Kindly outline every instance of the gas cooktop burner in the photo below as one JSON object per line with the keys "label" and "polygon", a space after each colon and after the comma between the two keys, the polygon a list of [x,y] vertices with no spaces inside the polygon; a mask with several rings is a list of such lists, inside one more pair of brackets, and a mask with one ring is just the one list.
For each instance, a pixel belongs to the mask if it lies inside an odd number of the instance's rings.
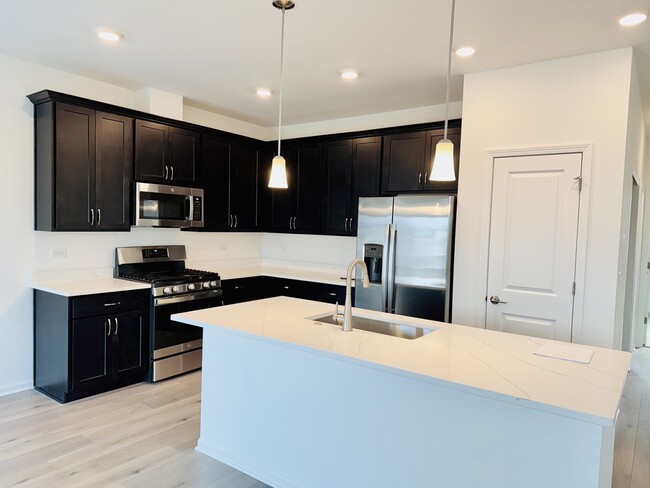
{"label": "gas cooktop burner", "polygon": [[160,304],[162,299],[168,301],[173,298],[176,302],[180,299],[188,301],[208,295],[220,296],[222,292],[220,276],[215,272],[191,269],[185,268],[186,255],[184,246],[172,246],[138,247],[116,248],[116,261],[115,276],[126,279],[148,283],[152,283],[152,296],[156,298],[155,305]]}
{"label": "gas cooktop burner", "polygon": [[155,285],[176,284],[198,281],[206,281],[219,279],[218,273],[191,269],[183,269],[181,270],[173,270],[146,272],[127,273],[121,274],[121,277],[129,279],[151,283]]}

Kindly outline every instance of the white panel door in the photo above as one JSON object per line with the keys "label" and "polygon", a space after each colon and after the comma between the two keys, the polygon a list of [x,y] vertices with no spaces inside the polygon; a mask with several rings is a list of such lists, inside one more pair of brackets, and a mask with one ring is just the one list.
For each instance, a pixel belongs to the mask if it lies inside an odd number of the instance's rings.
{"label": "white panel door", "polygon": [[491,329],[571,342],[574,289],[576,249],[581,180],[582,153],[558,154],[494,158],[486,311],[486,327]]}

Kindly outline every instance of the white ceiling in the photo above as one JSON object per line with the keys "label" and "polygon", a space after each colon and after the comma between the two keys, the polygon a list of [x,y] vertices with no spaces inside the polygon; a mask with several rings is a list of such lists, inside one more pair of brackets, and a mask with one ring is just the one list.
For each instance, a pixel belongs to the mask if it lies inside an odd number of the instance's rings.
{"label": "white ceiling", "polygon": [[[184,96],[187,103],[264,126],[274,126],[277,118],[277,97],[261,101],[254,93],[257,86],[266,86],[278,92],[280,12],[267,0],[0,0],[0,53],[134,89],[153,87]],[[451,0],[295,0],[296,8],[286,13],[284,123],[291,124],[396,110],[444,103],[447,46]],[[643,95],[650,102],[650,20],[637,27],[623,28],[616,22],[620,16],[635,11],[650,12],[650,0],[457,0],[454,48],[470,44],[478,50],[472,58],[452,58],[452,100],[462,100],[462,74],[629,46],[638,46]],[[97,27],[110,27],[126,35],[118,45],[107,45],[94,36]],[[354,82],[345,82],[338,77],[339,70],[349,67],[359,69],[360,77]]]}

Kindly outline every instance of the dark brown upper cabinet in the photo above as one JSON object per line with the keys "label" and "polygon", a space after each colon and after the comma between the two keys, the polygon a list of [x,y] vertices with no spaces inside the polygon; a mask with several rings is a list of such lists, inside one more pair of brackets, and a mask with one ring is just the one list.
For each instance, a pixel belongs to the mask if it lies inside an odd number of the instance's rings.
{"label": "dark brown upper cabinet", "polygon": [[202,151],[203,171],[205,186],[205,225],[204,230],[221,230],[244,231],[255,230],[257,223],[258,148],[255,143],[234,141],[224,138],[204,135]]}
{"label": "dark brown upper cabinet", "polygon": [[321,142],[295,143],[290,141],[282,144],[282,155],[286,161],[288,189],[268,189],[268,183],[272,159],[277,153],[267,147],[260,167],[259,198],[258,204],[260,229],[278,232],[316,234],[320,233],[321,215],[321,158],[322,146]]}
{"label": "dark brown upper cabinet", "polygon": [[322,233],[337,235],[356,235],[359,197],[380,196],[381,137],[367,137],[354,139],[329,141],[323,144],[323,170]]}
{"label": "dark brown upper cabinet", "polygon": [[[450,182],[432,182],[428,180],[436,144],[443,136],[443,129],[423,131],[386,135],[384,138],[382,177],[382,193],[390,195],[405,192],[430,191],[446,191],[453,192],[457,191],[457,180]],[[460,139],[460,129],[454,128],[448,130],[448,137],[454,144],[454,152],[456,176],[458,179]]]}
{"label": "dark brown upper cabinet", "polygon": [[36,153],[35,230],[54,231],[128,231],[130,227],[130,176],[132,171],[133,119],[84,107],[49,100],[35,105],[35,135]]}
{"label": "dark brown upper cabinet", "polygon": [[166,124],[142,120],[135,120],[135,181],[194,187],[202,187],[201,174],[200,145],[201,133]]}

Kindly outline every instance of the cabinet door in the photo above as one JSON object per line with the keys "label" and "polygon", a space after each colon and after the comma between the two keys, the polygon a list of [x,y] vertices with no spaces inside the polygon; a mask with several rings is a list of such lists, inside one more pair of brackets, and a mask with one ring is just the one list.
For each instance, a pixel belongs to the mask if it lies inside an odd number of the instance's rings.
{"label": "cabinet door", "polygon": [[133,119],[101,112],[97,112],[96,117],[96,222],[96,227],[101,230],[130,230],[130,176],[132,172],[133,131]]}
{"label": "cabinet door", "polygon": [[[460,140],[460,131],[456,129],[454,130],[448,130],[448,138],[454,145],[454,165],[456,180],[452,181],[429,181],[428,178],[424,181],[426,191],[434,191],[441,192],[445,191],[452,192],[457,192],[459,172]],[[427,155],[426,163],[427,165],[425,170],[428,175],[431,170],[431,166],[435,152],[436,145],[443,137],[443,130],[433,130],[427,132]]]}
{"label": "cabinet door", "polygon": [[94,213],[95,191],[95,111],[88,109],[65,104],[56,104],[55,109],[55,183],[56,187],[55,200],[55,230],[68,231],[93,230],[92,222],[91,209]]}
{"label": "cabinet door", "polygon": [[200,169],[200,133],[192,131],[170,126],[168,131],[169,135],[168,157],[165,162],[169,165],[169,184],[193,187],[201,186]]}
{"label": "cabinet door", "polygon": [[319,233],[321,220],[321,155],[322,147],[320,143],[315,144],[305,145],[298,147],[298,156],[296,168],[296,193],[294,230],[304,233]]}
{"label": "cabinet door", "polygon": [[166,183],[169,175],[167,156],[167,151],[169,135],[167,125],[140,120],[136,120],[135,137],[135,179],[139,181],[157,183]]}
{"label": "cabinet door", "polygon": [[205,184],[204,205],[204,223],[205,229],[225,230],[229,228],[231,211],[229,203],[231,155],[232,145],[229,141],[209,136],[203,136],[203,171]]}
{"label": "cabinet door", "polygon": [[148,364],[148,330],[149,326],[147,312],[143,311],[136,311],[117,315],[114,320],[111,369],[113,378],[124,374],[141,372],[144,378]]}
{"label": "cabinet door", "polygon": [[234,145],[234,156],[231,164],[230,183],[230,200],[231,212],[233,221],[232,226],[233,230],[239,231],[248,230],[255,230],[257,221],[257,197],[258,175],[258,149],[255,145],[242,143]]}
{"label": "cabinet door", "polygon": [[381,137],[367,137],[353,140],[353,184],[350,205],[350,209],[348,213],[350,220],[348,226],[348,234],[356,235],[357,230],[358,210],[359,197],[375,197],[380,196],[381,139]]}
{"label": "cabinet door", "polygon": [[108,336],[108,317],[102,316],[85,319],[72,320],[72,389],[91,387],[109,380],[111,372],[109,366],[109,342],[113,336]]}
{"label": "cabinet door", "polygon": [[350,203],[351,197],[353,166],[353,140],[348,140],[327,142],[323,146],[323,167],[322,232],[328,234],[348,235],[349,231]]}
{"label": "cabinet door", "polygon": [[416,191],[422,188],[424,173],[424,162],[426,154],[426,131],[384,136],[384,146],[382,188],[384,192],[395,193],[406,191]]}

